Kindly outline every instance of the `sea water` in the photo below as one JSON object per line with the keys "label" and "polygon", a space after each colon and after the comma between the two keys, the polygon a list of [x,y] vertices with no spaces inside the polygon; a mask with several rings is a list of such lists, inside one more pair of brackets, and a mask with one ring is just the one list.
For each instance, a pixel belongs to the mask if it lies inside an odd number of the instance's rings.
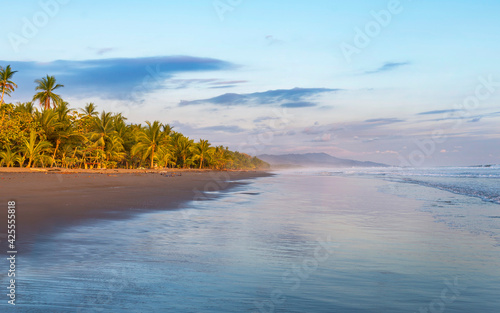
{"label": "sea water", "polygon": [[140,214],[127,220],[111,221],[93,221],[39,239],[29,254],[20,255],[17,266],[17,304],[15,310],[8,306],[6,297],[0,304],[0,311],[9,312],[393,312],[500,312],[500,204],[500,168],[389,169],[294,170],[277,173],[272,177],[249,180],[245,184],[223,192],[214,200],[189,202],[180,210]]}

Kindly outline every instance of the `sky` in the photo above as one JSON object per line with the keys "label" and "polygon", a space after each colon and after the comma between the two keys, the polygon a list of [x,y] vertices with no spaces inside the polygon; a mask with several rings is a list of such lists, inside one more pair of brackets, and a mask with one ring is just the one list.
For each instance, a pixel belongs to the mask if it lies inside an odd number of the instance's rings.
{"label": "sky", "polygon": [[499,1],[352,0],[278,1],[251,0],[131,1],[26,0],[2,3],[2,33],[0,37],[0,66],[11,65],[17,72],[13,79],[19,87],[6,102],[30,101],[35,91],[35,80],[51,74],[64,86],[59,93],[75,110],[92,101],[101,110],[124,113],[130,123],[158,120],[194,139],[206,138],[214,145],[223,145],[252,155],[321,152],[344,158],[408,166],[450,166],[500,163],[500,38]]}

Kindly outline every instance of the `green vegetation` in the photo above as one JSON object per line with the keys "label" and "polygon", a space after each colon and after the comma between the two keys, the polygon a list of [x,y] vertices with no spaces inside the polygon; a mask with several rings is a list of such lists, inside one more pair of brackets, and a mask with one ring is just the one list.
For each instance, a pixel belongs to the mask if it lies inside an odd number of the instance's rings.
{"label": "green vegetation", "polygon": [[56,83],[56,79],[52,75],[35,81],[37,85],[33,100],[40,103],[40,109],[32,102],[12,104],[4,103],[4,96],[10,96],[17,86],[12,80],[15,72],[8,65],[6,68],[0,67],[0,89],[1,93],[0,108],[1,117],[0,124],[0,166],[11,167],[58,167],[82,169],[95,168],[189,168],[222,170],[227,169],[268,169],[268,164],[257,158],[242,153],[230,151],[227,147],[213,146],[206,140],[201,139],[197,142],[173,130],[173,126],[156,121],[146,121],[146,125],[127,123],[125,116],[104,111],[99,114],[94,103],[90,103],[78,111],[69,108],[69,104],[53,91],[64,86]]}

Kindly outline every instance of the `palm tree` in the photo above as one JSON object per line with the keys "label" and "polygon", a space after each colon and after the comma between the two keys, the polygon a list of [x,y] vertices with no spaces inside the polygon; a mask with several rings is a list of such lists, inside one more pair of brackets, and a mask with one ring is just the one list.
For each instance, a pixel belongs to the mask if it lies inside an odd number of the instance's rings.
{"label": "palm tree", "polygon": [[103,111],[100,117],[95,117],[93,120],[93,125],[94,131],[91,137],[94,139],[91,139],[99,145],[97,146],[105,146],[105,143],[108,137],[114,132],[113,119],[112,113]]}
{"label": "palm tree", "polygon": [[85,115],[90,117],[99,115],[98,114],[97,110],[96,112],[96,107],[94,103],[88,103],[85,107],[84,109],[80,109],[84,114]]}
{"label": "palm tree", "polygon": [[[100,117],[93,117],[93,132],[91,133],[90,140],[94,142],[94,143],[101,151],[100,156],[102,158],[106,156],[105,151],[107,141],[108,142],[111,135],[115,134],[114,123],[114,119],[112,113],[103,111]],[[101,164],[102,166],[102,159]]]}
{"label": "palm tree", "polygon": [[4,103],[0,105],[0,111],[2,111],[2,117],[1,121],[3,122],[4,118],[5,118],[5,114],[8,113],[8,115],[10,115],[14,109],[14,105],[11,103],[8,104]]}
{"label": "palm tree", "polygon": [[113,167],[117,166],[116,165],[124,160],[127,154],[126,153],[123,145],[123,141],[117,134],[113,134],[115,135],[110,136],[108,145],[107,146],[105,151],[106,157],[107,160],[112,162],[114,164]]}
{"label": "palm tree", "polygon": [[186,137],[182,135],[181,135],[177,137],[177,141],[175,145],[176,145],[177,153],[182,159],[182,165],[185,169],[187,167],[187,163],[186,160],[190,157],[191,153],[191,148],[193,145],[193,141]]}
{"label": "palm tree", "polygon": [[147,127],[143,128],[139,133],[137,138],[138,142],[134,148],[134,151],[142,151],[144,159],[150,156],[150,168],[153,168],[154,166],[155,153],[157,153],[159,148],[162,144],[166,144],[166,140],[167,136],[161,129],[162,125],[159,121],[155,121],[152,123],[146,120]]}
{"label": "palm tree", "polygon": [[193,146],[192,152],[194,153],[193,158],[193,160],[199,160],[200,164],[199,169],[201,169],[203,164],[203,161],[209,156],[210,148],[210,144],[208,140],[204,140],[200,139],[200,141]]}
{"label": "palm tree", "polygon": [[6,167],[14,166],[15,161],[19,162],[19,157],[17,154],[17,152],[12,151],[12,150],[9,144],[5,146],[6,150],[1,152],[0,153],[0,166],[4,164],[6,165]]}
{"label": "palm tree", "polygon": [[37,136],[36,132],[31,130],[29,139],[24,139],[23,146],[21,147],[21,151],[24,152],[24,158],[28,158],[27,168],[30,168],[32,164],[38,160],[43,157],[43,153],[45,152],[52,146],[50,142],[42,140],[37,142]]}
{"label": "palm tree", "polygon": [[29,102],[23,103],[18,102],[16,105],[15,109],[14,109],[16,112],[30,114],[28,115],[33,115],[35,111],[35,106],[34,108],[33,102]]}
{"label": "palm tree", "polygon": [[136,143],[136,136],[137,132],[136,128],[132,125],[125,124],[126,118],[120,114],[115,115],[114,122],[114,127],[117,136],[121,139],[123,147],[125,151],[125,156],[122,160],[122,164],[128,168],[129,164],[133,162],[132,161],[131,150]]}
{"label": "palm tree", "polygon": [[[73,150],[73,146],[69,144],[66,144],[61,147],[61,165],[66,168],[70,167],[76,163],[76,158],[74,157],[76,154],[77,147],[76,146]],[[72,155],[71,157],[68,155]]]}
{"label": "palm tree", "polygon": [[175,128],[169,124],[164,124],[162,127],[162,131],[164,132],[166,136],[170,136],[173,132],[173,128]]}
{"label": "palm tree", "polygon": [[62,98],[58,95],[54,93],[54,90],[65,86],[60,84],[56,84],[56,80],[54,76],[47,75],[47,77],[45,77],[40,80],[34,80],[38,85],[35,90],[41,90],[33,97],[33,101],[37,100],[40,101],[40,105],[43,105],[44,109],[49,109],[51,106],[51,101],[55,108],[55,105],[61,103],[62,103]]}
{"label": "palm tree", "polygon": [[68,114],[73,110],[69,108],[69,103],[64,101],[58,104],[54,107],[54,111],[57,113],[59,121],[69,120],[68,119]]}
{"label": "palm tree", "polygon": [[47,137],[52,143],[55,142],[55,148],[53,152],[51,168],[55,165],[56,161],[56,156],[61,143],[68,141],[72,139],[76,139],[81,142],[85,142],[86,137],[75,129],[72,124],[70,118],[68,114],[70,111],[66,103],[62,103],[54,110],[45,110],[42,114],[46,112],[54,112],[53,114],[57,117],[57,121],[54,126],[54,132],[47,134]]}
{"label": "palm tree", "polygon": [[36,111],[34,115],[34,119],[41,128],[46,137],[50,140],[56,135],[57,129],[61,126],[61,122],[58,120],[58,116],[56,112],[52,109],[48,109],[41,111]]}
{"label": "palm tree", "polygon": [[233,159],[230,154],[230,152],[227,147],[225,147],[221,145],[222,146],[217,146],[213,151],[212,156],[215,167],[215,168],[219,170],[224,168],[233,163]]}
{"label": "palm tree", "polygon": [[158,151],[156,155],[157,162],[158,160],[158,165],[165,168],[165,167],[169,168],[169,165],[175,165],[175,162],[173,158],[173,154],[170,145],[163,145],[158,148]]}
{"label": "palm tree", "polygon": [[0,67],[0,87],[2,91],[0,102],[0,106],[1,105],[3,104],[4,96],[5,94],[10,96],[10,93],[18,86],[13,82],[11,81],[12,77],[17,71],[12,71],[10,65],[7,65],[5,69],[2,67]]}

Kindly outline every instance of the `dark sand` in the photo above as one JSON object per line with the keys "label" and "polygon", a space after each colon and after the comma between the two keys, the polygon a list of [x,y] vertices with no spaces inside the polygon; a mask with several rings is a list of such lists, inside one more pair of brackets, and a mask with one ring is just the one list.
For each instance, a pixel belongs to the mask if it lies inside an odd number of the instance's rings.
{"label": "dark sand", "polygon": [[19,252],[27,250],[34,241],[62,228],[85,222],[92,222],[92,219],[115,219],[126,218],[139,212],[147,212],[153,210],[168,210],[182,208],[187,201],[210,199],[210,196],[203,195],[202,191],[224,190],[243,183],[237,180],[267,176],[272,174],[264,172],[226,171],[222,172],[186,170],[159,171],[137,170],[129,170],[45,171],[2,168],[0,174],[0,230],[2,245],[4,245],[7,226],[7,201],[16,201],[16,236]]}

